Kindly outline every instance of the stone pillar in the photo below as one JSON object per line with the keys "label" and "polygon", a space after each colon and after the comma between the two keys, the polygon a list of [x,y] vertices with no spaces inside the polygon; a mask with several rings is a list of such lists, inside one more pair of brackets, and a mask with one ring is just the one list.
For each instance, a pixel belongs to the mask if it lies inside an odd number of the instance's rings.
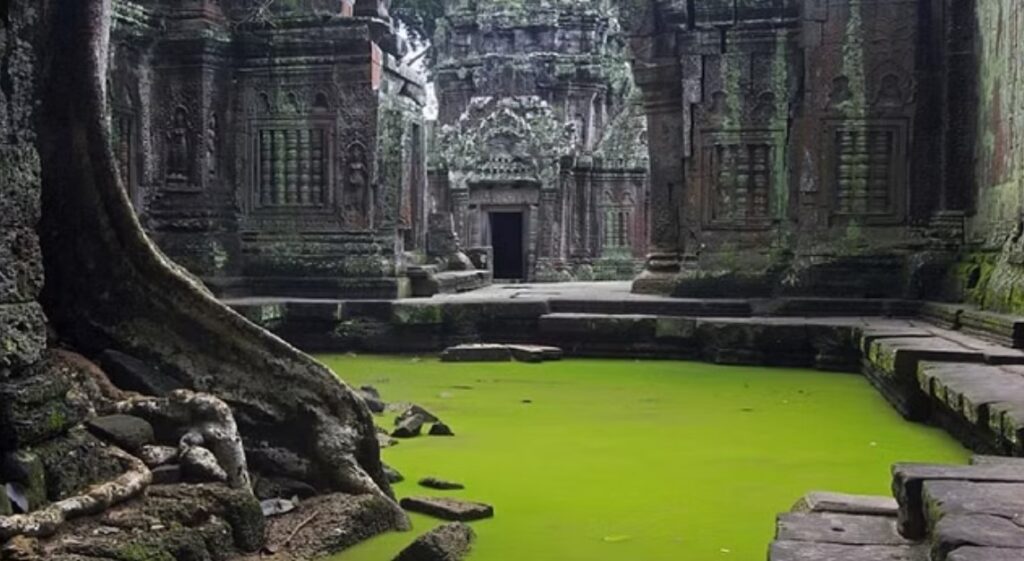
{"label": "stone pillar", "polygon": [[680,146],[688,145],[682,95],[681,67],[677,59],[669,59],[650,64],[637,62],[634,71],[637,83],[643,94],[643,105],[648,123],[648,137],[650,156],[651,238],[645,271],[633,285],[636,292],[659,292],[680,270],[683,247],[680,237],[680,221],[684,174],[684,160],[680,153]]}

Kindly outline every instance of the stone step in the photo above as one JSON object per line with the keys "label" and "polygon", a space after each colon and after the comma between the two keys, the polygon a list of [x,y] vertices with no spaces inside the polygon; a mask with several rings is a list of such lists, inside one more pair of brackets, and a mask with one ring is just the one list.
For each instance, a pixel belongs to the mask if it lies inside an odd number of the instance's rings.
{"label": "stone step", "polygon": [[978,483],[1001,483],[1017,485],[1024,491],[1024,470],[1014,464],[959,466],[907,463],[897,463],[892,468],[893,477],[892,488],[896,499],[899,504],[898,519],[900,534],[909,539],[925,539],[929,526],[929,514],[925,512],[926,507],[924,493],[925,484],[948,481],[959,484]]}
{"label": "stone step", "polygon": [[944,407],[970,430],[991,441],[990,448],[1016,453],[1024,453],[1024,366],[995,366],[982,364],[921,362],[918,371],[918,383],[922,391]]}
{"label": "stone step", "polygon": [[552,313],[594,314],[615,315],[652,315],[702,317],[748,317],[752,314],[750,301],[739,299],[734,300],[667,298],[636,298],[623,299],[606,299],[554,298],[548,301]]}
{"label": "stone step", "polygon": [[949,558],[949,554],[964,546],[975,546],[1005,549],[1017,549],[1017,559],[1024,559],[1024,529],[1006,517],[978,514],[947,514],[938,521],[930,538],[933,561],[943,561]]}
{"label": "stone step", "polygon": [[965,308],[960,315],[960,321],[961,329],[966,333],[992,340],[1003,345],[1015,348],[1024,348],[1024,318],[1015,316],[969,308]]}
{"label": "stone step", "polygon": [[921,362],[993,364],[1024,364],[1024,352],[999,346],[953,332],[935,328],[932,336],[878,336],[865,343],[865,374],[905,417],[915,420],[924,420],[930,413],[929,393],[921,390],[918,373]]}
{"label": "stone step", "polygon": [[1021,561],[1024,557],[1021,551],[1017,549],[989,548],[969,546],[960,548],[951,553],[946,557],[946,561]]}
{"label": "stone step", "polygon": [[929,561],[927,548],[920,546],[884,546],[872,545],[866,546],[811,542],[789,541],[776,541],[770,546],[768,561]]}
{"label": "stone step", "polygon": [[892,517],[821,512],[815,513],[789,513],[780,515],[777,520],[776,535],[777,540],[855,545],[883,545],[892,546],[911,545],[911,543],[900,535],[897,530],[896,519]]}
{"label": "stone step", "polygon": [[793,507],[792,512],[807,512],[853,514],[896,517],[898,512],[898,504],[892,497],[880,496],[856,495],[828,492],[815,491],[807,494]]}

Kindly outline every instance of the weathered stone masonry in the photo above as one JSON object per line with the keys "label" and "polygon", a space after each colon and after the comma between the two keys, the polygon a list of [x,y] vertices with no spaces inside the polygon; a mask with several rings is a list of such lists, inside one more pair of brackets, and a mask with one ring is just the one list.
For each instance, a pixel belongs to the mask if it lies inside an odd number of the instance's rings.
{"label": "weathered stone masonry", "polygon": [[[637,290],[683,294],[841,294],[863,296],[919,296],[928,291],[921,285],[952,261],[963,239],[965,213],[970,215],[971,181],[962,172],[972,159],[970,108],[973,77],[970,3],[908,0],[789,0],[777,2],[665,1],[637,5],[624,20],[634,36],[635,70],[651,128],[652,255]],[[997,8],[988,2],[981,15]]]}
{"label": "weathered stone masonry", "polygon": [[171,1],[118,1],[111,75],[112,118],[125,180],[147,227],[163,250],[222,295],[262,294],[349,297],[399,297],[409,293],[403,252],[424,248],[426,231],[426,189],[422,78],[399,62],[403,52],[383,2],[274,2],[264,9],[262,2]]}
{"label": "weathered stone masonry", "polygon": [[439,134],[434,172],[440,193],[439,211],[452,212],[459,236],[467,246],[491,249],[496,278],[546,281],[632,279],[647,249],[647,181],[646,126],[640,113],[629,70],[626,49],[612,5],[604,0],[527,3],[490,1],[449,1],[435,40],[436,62],[434,69],[439,103]]}

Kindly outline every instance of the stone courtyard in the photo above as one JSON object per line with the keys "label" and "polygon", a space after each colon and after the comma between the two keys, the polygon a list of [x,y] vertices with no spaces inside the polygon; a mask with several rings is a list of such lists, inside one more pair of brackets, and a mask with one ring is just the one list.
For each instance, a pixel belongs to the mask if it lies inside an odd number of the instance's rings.
{"label": "stone courtyard", "polygon": [[[182,561],[325,558],[386,532],[409,530],[409,511],[461,522],[496,516],[491,505],[396,496],[394,473],[381,460],[380,394],[351,387],[308,353],[440,354],[444,360],[656,359],[811,369],[862,375],[905,421],[937,427],[975,454],[969,465],[898,463],[891,468],[892,496],[851,495],[812,489],[776,521],[776,539],[765,547],[769,561],[1003,561],[1024,559],[1024,63],[1024,5],[1000,0],[404,0],[6,0],[0,11],[0,561]],[[472,527],[453,523],[421,536],[399,559],[460,559],[476,538]],[[413,404],[403,413],[409,432],[459,438],[442,421]]]}

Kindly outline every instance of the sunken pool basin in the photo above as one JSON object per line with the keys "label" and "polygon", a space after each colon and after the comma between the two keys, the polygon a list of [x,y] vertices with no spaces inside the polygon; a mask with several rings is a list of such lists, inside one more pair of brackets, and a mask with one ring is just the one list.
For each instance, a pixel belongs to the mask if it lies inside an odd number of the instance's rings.
{"label": "sunken pool basin", "polygon": [[[889,495],[889,465],[898,461],[965,463],[970,453],[940,430],[904,421],[861,376],[794,369],[719,366],[679,361],[571,360],[538,364],[504,363],[453,364],[407,357],[325,356],[320,358],[352,385],[374,384],[386,402],[416,402],[437,415],[455,430],[455,438],[422,436],[382,451],[384,460],[407,478],[395,488],[397,496],[436,495],[483,501],[495,505],[495,518],[471,524],[478,534],[471,561],[595,561],[764,560],[777,515],[810,490]],[[413,514],[413,532],[384,535],[334,557],[333,561],[388,561],[417,536],[441,522]],[[463,491],[430,491],[415,482],[429,475],[466,484]],[[378,416],[378,425],[391,428],[394,413]]]}

